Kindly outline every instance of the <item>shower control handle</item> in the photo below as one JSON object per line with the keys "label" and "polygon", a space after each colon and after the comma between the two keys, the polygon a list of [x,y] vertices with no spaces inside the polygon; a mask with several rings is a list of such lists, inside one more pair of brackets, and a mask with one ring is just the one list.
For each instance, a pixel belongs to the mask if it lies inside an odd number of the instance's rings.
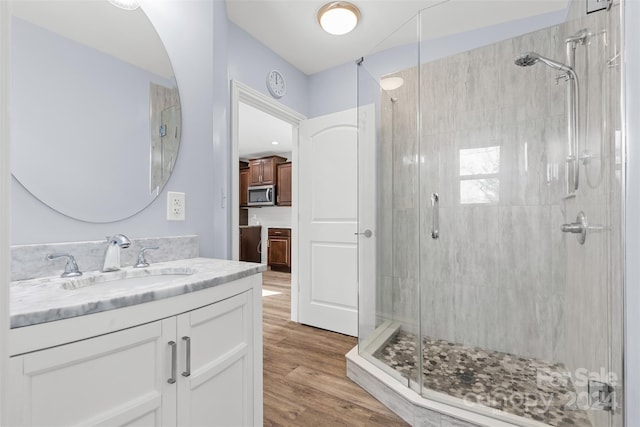
{"label": "shower control handle", "polygon": [[571,223],[567,224],[563,224],[560,229],[564,232],[575,233],[581,233],[584,229],[583,225],[579,223]]}
{"label": "shower control handle", "polygon": [[572,233],[577,234],[577,239],[580,244],[584,244],[586,240],[586,235],[588,227],[587,219],[585,215],[582,211],[577,214],[576,222],[561,225],[561,232]]}
{"label": "shower control handle", "polygon": [[438,193],[433,193],[431,197],[432,213],[432,228],[431,235],[432,239],[439,239],[439,197]]}

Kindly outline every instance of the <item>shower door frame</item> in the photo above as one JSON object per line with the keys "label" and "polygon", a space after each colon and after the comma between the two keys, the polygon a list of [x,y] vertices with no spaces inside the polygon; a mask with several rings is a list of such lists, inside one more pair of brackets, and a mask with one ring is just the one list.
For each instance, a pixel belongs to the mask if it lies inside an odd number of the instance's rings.
{"label": "shower door frame", "polygon": [[10,208],[11,204],[10,191],[11,182],[10,161],[10,134],[9,130],[10,118],[9,110],[10,102],[9,91],[10,85],[11,1],[0,1],[0,137],[0,425],[6,425],[7,387],[8,342],[9,320],[10,246],[11,239],[10,230]]}

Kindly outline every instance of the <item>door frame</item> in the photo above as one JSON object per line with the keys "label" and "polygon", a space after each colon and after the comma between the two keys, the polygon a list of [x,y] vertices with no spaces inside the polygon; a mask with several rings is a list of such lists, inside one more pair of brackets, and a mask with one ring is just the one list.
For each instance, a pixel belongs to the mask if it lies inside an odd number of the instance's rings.
{"label": "door frame", "polygon": [[300,123],[307,117],[239,81],[231,80],[231,165],[230,169],[231,183],[230,205],[231,213],[231,259],[239,260],[239,236],[236,232],[239,228],[239,175],[238,171],[239,159],[239,107],[241,102],[288,123],[292,125],[292,202],[291,209],[292,217],[291,256],[291,320],[298,321],[298,234],[298,169],[299,127]]}
{"label": "door frame", "polygon": [[11,33],[10,22],[11,1],[0,1],[0,151],[0,380],[0,425],[7,425],[7,379],[9,318],[10,246],[11,241],[10,230],[10,193],[11,183],[10,160],[10,134],[9,130],[10,120],[10,37]]}

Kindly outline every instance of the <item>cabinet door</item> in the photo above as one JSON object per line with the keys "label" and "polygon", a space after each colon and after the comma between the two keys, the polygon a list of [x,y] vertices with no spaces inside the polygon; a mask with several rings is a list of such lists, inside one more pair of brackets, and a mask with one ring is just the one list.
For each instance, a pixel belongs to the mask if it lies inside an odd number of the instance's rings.
{"label": "cabinet door", "polygon": [[239,173],[239,206],[248,206],[248,189],[250,178],[250,169],[242,169]]}
{"label": "cabinet door", "polygon": [[[13,357],[10,361],[10,386],[11,394],[10,425],[21,426],[91,426],[101,425],[118,426],[175,426],[175,418],[170,415],[175,413],[175,386],[173,396],[165,394],[165,385],[169,370],[167,344],[163,338],[162,321],[153,323],[61,346]],[[163,405],[169,405],[168,411],[164,410]]]}
{"label": "cabinet door", "polygon": [[275,184],[276,170],[276,162],[274,158],[268,158],[262,160],[262,184],[267,185]]}
{"label": "cabinet door", "polygon": [[240,227],[240,261],[260,263],[261,261],[261,227],[247,227],[249,228]]}
{"label": "cabinet door", "polygon": [[177,321],[178,340],[181,348],[180,377],[178,392],[178,426],[246,426],[255,425],[253,409],[253,384],[252,290],[241,294],[206,307],[178,316]]}
{"label": "cabinet door", "polygon": [[292,174],[291,176],[292,168],[291,163],[286,163],[278,165],[277,170],[277,204],[281,206],[291,206],[292,200]]}
{"label": "cabinet door", "polygon": [[290,239],[287,237],[269,237],[268,263],[270,266],[283,267],[290,267],[289,252],[289,245]]}
{"label": "cabinet door", "polygon": [[249,185],[262,185],[263,164],[262,160],[258,159],[256,160],[250,160],[250,174]]}

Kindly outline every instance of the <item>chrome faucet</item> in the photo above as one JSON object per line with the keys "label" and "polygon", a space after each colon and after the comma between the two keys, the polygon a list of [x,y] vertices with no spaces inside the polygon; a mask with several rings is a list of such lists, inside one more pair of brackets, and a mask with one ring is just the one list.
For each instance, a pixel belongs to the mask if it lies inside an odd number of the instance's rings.
{"label": "chrome faucet", "polygon": [[146,260],[145,256],[145,252],[149,250],[155,250],[159,249],[159,246],[154,246],[152,247],[144,247],[139,251],[137,263],[134,266],[134,268],[144,268],[149,266],[150,265],[148,261]]}
{"label": "chrome faucet", "polygon": [[116,271],[120,269],[120,248],[127,248],[130,246],[131,242],[128,237],[122,234],[118,234],[111,237],[107,237],[107,247],[105,252],[104,263],[101,271],[104,272]]}
{"label": "chrome faucet", "polygon": [[53,253],[47,255],[46,259],[50,261],[57,258],[65,258],[67,262],[66,263],[64,271],[61,276],[62,278],[73,277],[81,276],[82,274],[79,269],[75,259],[72,255],[64,253]]}

